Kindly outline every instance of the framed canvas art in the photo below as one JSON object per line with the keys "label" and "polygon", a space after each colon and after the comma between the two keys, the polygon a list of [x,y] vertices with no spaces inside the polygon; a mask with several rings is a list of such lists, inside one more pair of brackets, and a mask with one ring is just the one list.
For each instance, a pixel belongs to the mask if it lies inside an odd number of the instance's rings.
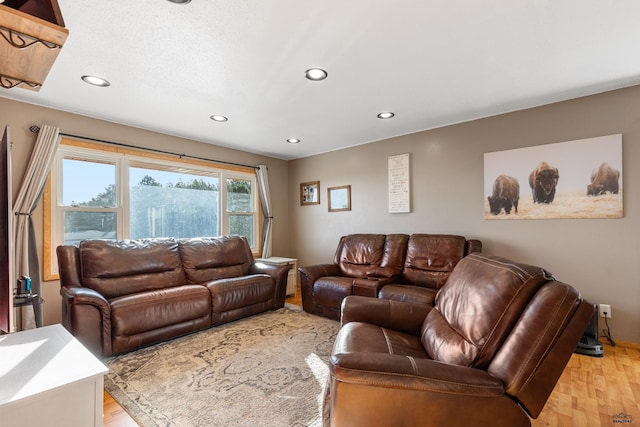
{"label": "framed canvas art", "polygon": [[500,219],[613,218],[621,218],[623,214],[622,134],[615,134],[606,136],[556,143],[484,154],[484,218],[490,220]]}

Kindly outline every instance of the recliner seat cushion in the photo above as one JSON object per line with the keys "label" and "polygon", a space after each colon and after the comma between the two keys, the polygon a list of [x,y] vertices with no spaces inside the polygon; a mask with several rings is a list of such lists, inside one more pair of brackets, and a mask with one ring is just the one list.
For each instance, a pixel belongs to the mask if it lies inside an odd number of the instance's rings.
{"label": "recliner seat cushion", "polygon": [[111,324],[113,336],[131,336],[145,332],[188,321],[210,317],[211,309],[209,291],[202,285],[185,285],[182,286],[122,296],[111,300]]}
{"label": "recliner seat cushion", "polygon": [[207,283],[206,286],[211,295],[211,302],[213,314],[253,305],[273,299],[275,292],[275,284],[272,278],[265,274],[256,274],[247,276],[217,280]]}
{"label": "recliner seat cushion", "polygon": [[[428,357],[420,341],[420,337],[413,335],[367,323],[359,322],[350,322],[343,326],[339,332],[333,347],[332,354],[362,353],[365,358],[367,353],[377,353],[420,358],[424,359]],[[352,338],[357,336],[357,340]]]}

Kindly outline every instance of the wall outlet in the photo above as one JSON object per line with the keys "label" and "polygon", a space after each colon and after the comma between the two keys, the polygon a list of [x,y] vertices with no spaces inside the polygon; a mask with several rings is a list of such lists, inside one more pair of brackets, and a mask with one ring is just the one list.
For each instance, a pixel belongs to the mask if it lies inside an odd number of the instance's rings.
{"label": "wall outlet", "polygon": [[[599,304],[599,313],[600,317],[612,318],[611,317],[611,306],[606,304]],[[606,312],[606,316],[605,314]]]}

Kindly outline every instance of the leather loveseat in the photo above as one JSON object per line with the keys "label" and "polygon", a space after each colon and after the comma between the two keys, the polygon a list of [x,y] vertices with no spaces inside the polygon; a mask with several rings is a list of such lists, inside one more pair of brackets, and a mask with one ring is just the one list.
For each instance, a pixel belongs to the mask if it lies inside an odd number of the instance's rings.
{"label": "leather loveseat", "polygon": [[474,252],[459,262],[438,294],[434,306],[389,300],[350,296],[343,301],[341,328],[336,338],[330,359],[329,385],[325,399],[326,422],[332,426],[464,426],[525,427],[539,415],[579,341],[593,312],[593,305],[583,300],[576,289],[555,279],[544,269]]}
{"label": "leather loveseat", "polygon": [[177,239],[163,238],[140,240],[88,240],[80,242],[79,246],[61,246],[57,248],[62,301],[62,324],[77,338],[97,355],[108,356],[122,353],[258,313],[284,307],[288,266],[256,264],[246,238],[239,236],[224,236],[212,238]]}
{"label": "leather loveseat", "polygon": [[341,237],[332,264],[319,264],[299,268],[303,306],[306,312],[334,319],[339,320],[341,302],[346,296],[356,295],[403,301],[408,301],[431,305],[437,292],[444,284],[458,262],[469,253],[481,251],[482,243],[478,240],[468,240],[463,236],[439,234],[352,234]]}

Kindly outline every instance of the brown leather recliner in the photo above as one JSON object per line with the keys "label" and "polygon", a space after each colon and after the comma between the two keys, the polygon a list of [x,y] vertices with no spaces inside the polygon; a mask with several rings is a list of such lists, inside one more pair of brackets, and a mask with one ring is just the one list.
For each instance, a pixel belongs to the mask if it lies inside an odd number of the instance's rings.
{"label": "brown leather recliner", "polygon": [[472,252],[481,251],[482,243],[478,240],[468,240],[462,236],[439,234],[352,234],[341,237],[332,264],[318,264],[299,268],[303,307],[306,312],[340,320],[340,305],[346,296],[357,295],[422,303],[431,305],[437,291],[446,281],[449,275],[460,259]]}
{"label": "brown leather recliner", "polygon": [[330,374],[325,403],[331,426],[530,426],[530,417],[537,418],[573,352],[593,312],[593,305],[587,303],[573,287],[557,281],[542,268],[516,263],[498,257],[474,253],[461,260],[437,295],[434,306],[397,301],[349,296],[342,302],[342,327],[336,339],[330,360]]}
{"label": "brown leather recliner", "polygon": [[408,240],[403,269],[400,278],[392,283],[381,286],[378,293],[378,298],[392,299],[402,301],[425,303],[432,305],[437,292],[446,282],[449,276],[459,261],[470,253],[481,251],[482,245],[481,241],[473,239],[467,240],[464,236],[436,234],[412,234]]}
{"label": "brown leather recliner", "polygon": [[345,297],[354,293],[354,283],[358,289],[358,283],[363,290],[371,281],[376,287],[375,294],[380,285],[388,281],[399,280],[402,271],[408,238],[405,234],[354,234],[341,237],[336,250],[332,264],[321,264],[299,268],[303,308],[307,312],[338,320],[340,319],[340,304]]}

